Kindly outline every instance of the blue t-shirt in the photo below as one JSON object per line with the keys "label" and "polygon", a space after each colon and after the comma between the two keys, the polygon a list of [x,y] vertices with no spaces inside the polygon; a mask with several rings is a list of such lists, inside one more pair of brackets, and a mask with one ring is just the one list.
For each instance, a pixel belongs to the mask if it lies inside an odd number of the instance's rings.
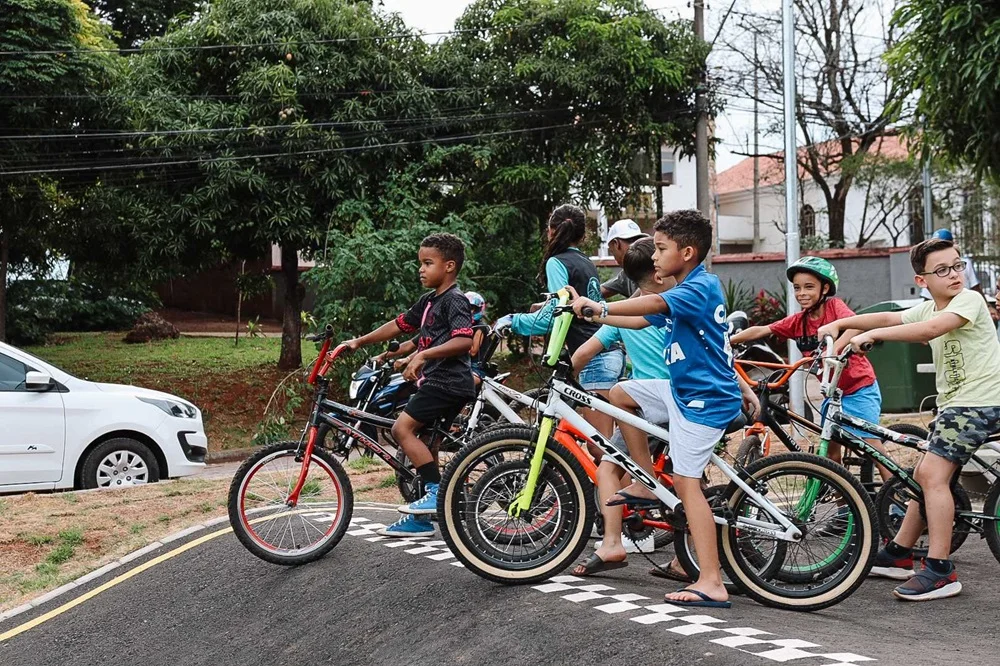
{"label": "blue t-shirt", "polygon": [[670,373],[663,359],[663,350],[665,331],[663,326],[650,326],[637,330],[604,325],[597,332],[595,336],[607,350],[617,343],[623,343],[632,364],[632,379],[670,379]]}
{"label": "blue t-shirt", "polygon": [[651,324],[665,323],[666,329],[663,348],[663,358],[670,369],[672,394],[683,416],[691,422],[715,428],[724,428],[739,415],[741,404],[741,393],[735,374],[731,349],[728,338],[727,316],[720,281],[716,276],[707,272],[703,266],[698,266],[681,284],[661,294],[669,308],[669,316],[657,315],[646,317]]}

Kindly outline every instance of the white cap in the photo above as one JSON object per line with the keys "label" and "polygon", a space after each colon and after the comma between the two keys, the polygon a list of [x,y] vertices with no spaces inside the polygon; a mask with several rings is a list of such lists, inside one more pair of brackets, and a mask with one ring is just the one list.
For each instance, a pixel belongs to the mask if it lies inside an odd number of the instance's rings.
{"label": "white cap", "polygon": [[628,218],[616,221],[609,229],[605,242],[609,243],[614,240],[618,239],[627,240],[646,236],[638,225],[634,220]]}

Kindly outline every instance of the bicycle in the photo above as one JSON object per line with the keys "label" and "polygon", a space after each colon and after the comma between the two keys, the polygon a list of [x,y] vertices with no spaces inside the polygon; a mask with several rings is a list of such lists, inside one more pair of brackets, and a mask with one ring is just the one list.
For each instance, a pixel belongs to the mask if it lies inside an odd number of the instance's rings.
{"label": "bicycle", "polygon": [[[418,492],[422,493],[419,475],[379,442],[378,433],[389,432],[395,421],[328,399],[331,380],[326,376],[332,365],[347,347],[340,345],[330,351],[333,328],[327,325],[324,334],[308,338],[323,344],[307,380],[315,388],[310,418],[299,440],[274,443],[250,456],[237,471],[230,486],[228,498],[228,512],[231,526],[239,541],[254,555],[274,564],[289,565],[303,564],[320,558],[337,545],[348,528],[353,510],[353,487],[337,456],[347,456],[357,445],[381,459]],[[462,440],[451,432],[449,423],[438,421],[427,430],[432,451],[442,442],[458,450]],[[327,444],[331,432],[344,435]]]}
{"label": "bicycle", "polygon": [[[574,380],[567,353],[561,352],[573,313],[566,305],[569,295],[563,291],[559,295],[556,319],[543,363],[553,369],[540,425],[525,433],[525,429],[502,429],[474,438],[457,454],[443,476],[438,499],[438,517],[443,537],[464,567],[485,579],[506,584],[531,584],[555,575],[577,560],[587,543],[595,511],[580,447],[567,447],[552,436],[557,420],[572,426],[656,495],[677,526],[685,521],[678,498],[576,413],[575,405],[603,412],[666,441],[670,436],[665,429],[588,395]],[[816,610],[841,602],[863,583],[875,555],[875,527],[871,502],[863,487],[838,464],[811,454],[792,453],[763,459],[738,472],[714,453],[711,461],[730,481],[716,510],[722,565],[733,582],[756,601],[782,609]],[[788,583],[773,576],[782,566],[815,557],[816,551],[827,552],[823,544],[832,545],[832,552],[822,556],[839,566],[805,583]],[[511,531],[531,531],[532,538],[506,542],[488,537],[497,524]],[[842,506],[847,508],[846,530],[831,537],[826,528]],[[805,515],[797,511],[808,483],[818,488]],[[729,425],[728,432],[738,431],[746,421],[741,418]]]}

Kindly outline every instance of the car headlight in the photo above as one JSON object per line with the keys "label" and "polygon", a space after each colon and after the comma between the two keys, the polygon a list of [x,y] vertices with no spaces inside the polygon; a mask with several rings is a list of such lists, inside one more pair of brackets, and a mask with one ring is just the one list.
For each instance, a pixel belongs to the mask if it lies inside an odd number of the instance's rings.
{"label": "car headlight", "polygon": [[359,391],[361,387],[365,380],[354,380],[350,382],[349,389],[349,399],[353,401],[357,399]]}
{"label": "car headlight", "polygon": [[157,399],[145,397],[138,397],[139,401],[155,406],[171,416],[182,418],[194,419],[197,415],[197,410],[191,405],[178,401],[163,399]]}

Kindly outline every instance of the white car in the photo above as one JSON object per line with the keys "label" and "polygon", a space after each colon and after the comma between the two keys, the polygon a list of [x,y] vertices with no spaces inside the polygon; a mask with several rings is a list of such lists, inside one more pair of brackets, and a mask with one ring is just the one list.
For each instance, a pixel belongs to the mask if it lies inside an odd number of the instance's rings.
{"label": "white car", "polygon": [[204,468],[207,445],[200,409],[185,400],[165,393],[131,386],[98,383],[79,379],[24,351],[0,342],[0,493],[79,488],[116,488],[194,474]]}

